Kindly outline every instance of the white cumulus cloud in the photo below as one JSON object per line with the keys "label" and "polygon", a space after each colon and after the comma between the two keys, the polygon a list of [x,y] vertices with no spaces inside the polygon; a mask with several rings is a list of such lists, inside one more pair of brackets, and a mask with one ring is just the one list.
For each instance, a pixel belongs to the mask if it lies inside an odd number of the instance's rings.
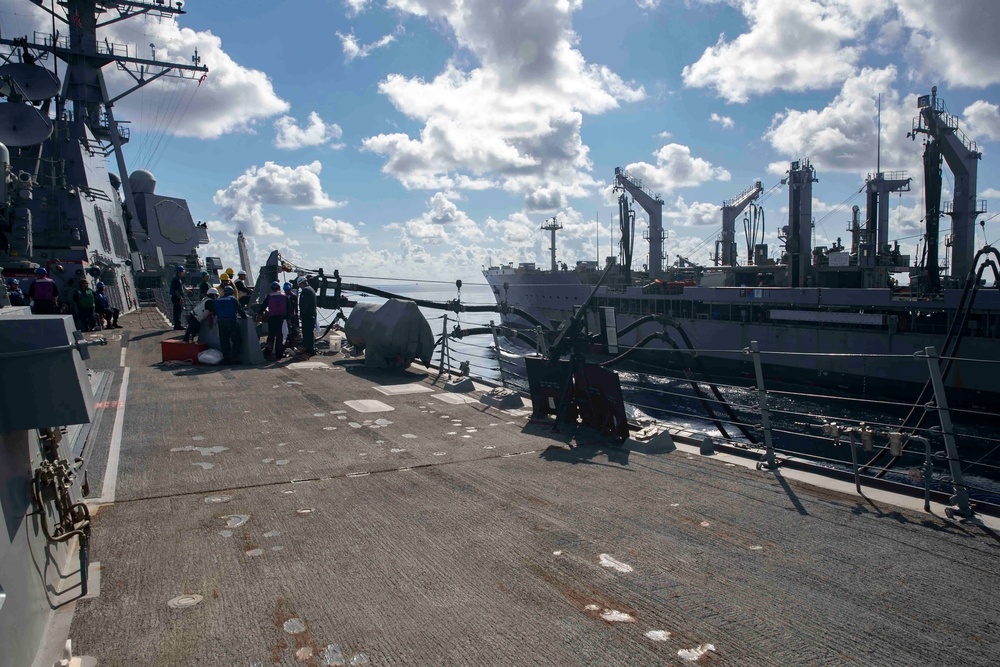
{"label": "white cumulus cloud", "polygon": [[1000,140],[1000,105],[982,100],[977,100],[964,109],[963,115],[965,119],[965,132],[974,139],[981,140]]}
{"label": "white cumulus cloud", "polygon": [[[920,148],[906,137],[916,110],[915,95],[903,97],[895,90],[896,68],[890,66],[882,69],[865,68],[845,81],[841,90],[829,105],[822,109],[801,111],[790,109],[775,115],[765,137],[777,151],[791,159],[808,158],[820,169],[860,173],[874,171],[876,163],[878,96],[882,92],[882,154],[881,163],[884,169],[916,170],[920,159]],[[776,163],[777,174],[787,169],[786,163]]]}
{"label": "white cumulus cloud", "polygon": [[284,166],[269,161],[260,167],[254,165],[226,187],[216,192],[213,200],[219,207],[224,221],[249,234],[270,235],[279,235],[283,233],[274,223],[280,222],[276,217],[265,215],[264,206],[287,206],[300,209],[313,209],[332,208],[343,204],[333,200],[323,191],[319,176],[323,168],[319,161],[294,167]]}
{"label": "white cumulus cloud", "polygon": [[687,87],[713,88],[719,96],[732,103],[744,103],[752,96],[778,90],[801,91],[827,88],[840,82],[854,71],[864,49],[858,42],[870,20],[890,9],[890,0],[872,0],[868,2],[848,0],[729,0],[746,18],[750,30],[729,41],[723,33],[715,45],[706,49],[698,61],[683,68],[683,79]]}
{"label": "white cumulus cloud", "polygon": [[342,244],[353,245],[367,244],[367,239],[363,237],[358,229],[352,223],[318,216],[313,216],[313,229],[316,233],[327,237],[331,240]]}
{"label": "white cumulus cloud", "polygon": [[603,113],[625,102],[643,99],[646,91],[626,82],[606,67],[586,62],[575,46],[577,38],[571,27],[572,14],[581,6],[576,0],[553,3],[534,0],[512,0],[500,11],[492,0],[445,2],[438,0],[389,0],[388,5],[404,12],[439,20],[452,29],[458,46],[474,55],[479,65],[466,71],[453,61],[431,81],[391,73],[378,86],[398,111],[424,125],[417,136],[404,133],[381,134],[364,139],[363,148],[387,158],[382,171],[396,178],[407,188],[438,189],[497,187],[530,197],[532,206],[560,204],[564,197],[585,195],[594,186],[589,155],[580,135],[583,114]]}
{"label": "white cumulus cloud", "polygon": [[336,143],[343,135],[341,127],[335,123],[326,124],[317,112],[313,111],[309,114],[307,126],[300,127],[292,116],[283,116],[274,122],[276,132],[274,143],[276,148],[287,150],[293,150],[305,147],[319,146],[328,143],[334,148],[342,148],[344,144]]}
{"label": "white cumulus cloud", "polygon": [[734,122],[732,118],[727,116],[723,116],[717,113],[713,112],[709,118],[710,121],[718,124],[724,128],[729,129],[734,126]]}
{"label": "white cumulus cloud", "polygon": [[994,2],[935,2],[927,0],[897,0],[899,14],[903,23],[912,30],[909,38],[907,54],[924,76],[939,78],[945,83],[955,86],[984,87],[1000,82],[1000,42],[996,39],[1000,31],[1000,12]]}
{"label": "white cumulus cloud", "polygon": [[674,143],[663,146],[653,154],[657,160],[655,165],[643,162],[629,164],[626,169],[632,176],[641,180],[645,186],[655,192],[669,192],[679,188],[696,186],[712,180],[727,181],[731,178],[730,173],[723,168],[715,166],[705,159],[692,156],[689,147]]}

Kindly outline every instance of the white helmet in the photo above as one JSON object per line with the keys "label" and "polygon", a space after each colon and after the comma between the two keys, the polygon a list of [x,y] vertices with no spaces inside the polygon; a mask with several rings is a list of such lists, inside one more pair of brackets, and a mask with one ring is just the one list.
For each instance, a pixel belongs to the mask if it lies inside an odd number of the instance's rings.
{"label": "white helmet", "polygon": [[219,296],[219,291],[215,288],[213,287],[207,290],[207,295],[212,296]]}

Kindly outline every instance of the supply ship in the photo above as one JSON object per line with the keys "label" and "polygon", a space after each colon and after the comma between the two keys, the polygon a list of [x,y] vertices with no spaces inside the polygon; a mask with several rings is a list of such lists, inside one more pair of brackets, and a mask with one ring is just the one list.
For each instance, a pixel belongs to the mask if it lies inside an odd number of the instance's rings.
{"label": "supply ship", "polygon": [[[680,324],[699,348],[702,366],[718,377],[752,373],[742,359],[751,339],[759,342],[769,373],[797,384],[915,400],[927,380],[926,366],[911,359],[932,345],[942,357],[951,357],[946,383],[957,404],[989,408],[1000,403],[1000,390],[992,362],[1000,361],[1000,290],[997,286],[998,252],[991,247],[975,250],[976,217],[986,209],[976,198],[977,169],[981,154],[934,91],[920,98],[910,137],[924,139],[925,242],[922,257],[912,259],[889,241],[889,198],[892,193],[909,190],[912,179],[900,171],[871,173],[864,185],[866,208],[853,207],[849,243],[813,247],[812,184],[819,179],[808,159],[792,162],[782,183],[788,190],[788,220],[778,236],[783,243],[779,260],[772,259],[756,209],[745,221],[747,251],[741,263],[736,240],[736,221],[764,192],[760,181],[722,206],[722,229],[711,266],[700,266],[681,256],[672,267],[663,268],[662,200],[625,169],[615,169],[615,187],[619,192],[620,256],[607,258],[607,266],[615,264],[604,284],[596,285],[603,272],[596,262],[579,262],[574,270],[556,261],[556,221],[541,228],[552,233],[551,267],[547,272],[531,264],[492,266],[483,271],[498,303],[507,303],[530,313],[534,319],[557,328],[597,289],[587,320],[591,332],[627,328],[628,334],[611,342],[613,350],[631,348],[660,328],[664,317]],[[653,340],[633,357],[650,366],[675,369],[691,364],[662,341]],[[648,214],[648,265],[637,271],[632,262],[635,233],[634,201]],[[949,273],[938,264],[941,217],[951,217]],[[942,159],[954,175],[954,200],[941,205]],[[531,328],[535,323],[510,313],[504,319],[511,326]],[[900,288],[892,274],[907,273],[910,285]]]}

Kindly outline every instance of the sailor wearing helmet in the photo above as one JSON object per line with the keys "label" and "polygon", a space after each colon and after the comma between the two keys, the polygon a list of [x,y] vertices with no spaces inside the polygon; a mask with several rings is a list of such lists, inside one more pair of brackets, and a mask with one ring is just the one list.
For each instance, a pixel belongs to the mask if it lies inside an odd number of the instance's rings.
{"label": "sailor wearing helmet", "polygon": [[8,298],[11,306],[25,306],[27,302],[24,295],[19,288],[19,281],[15,278],[9,278],[7,281]]}

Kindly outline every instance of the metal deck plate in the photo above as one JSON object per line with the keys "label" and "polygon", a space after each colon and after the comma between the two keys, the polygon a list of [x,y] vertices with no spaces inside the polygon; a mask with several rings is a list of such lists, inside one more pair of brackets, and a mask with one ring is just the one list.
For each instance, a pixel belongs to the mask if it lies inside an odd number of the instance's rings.
{"label": "metal deck plate", "polygon": [[408,383],[410,384],[390,385],[375,385],[373,388],[383,394],[389,396],[410,394],[432,392],[433,388],[420,383]]}
{"label": "metal deck plate", "polygon": [[478,400],[474,397],[462,394],[448,393],[443,393],[439,394],[434,394],[432,397],[447,404],[454,405],[459,405],[473,403],[478,403]]}
{"label": "metal deck plate", "polygon": [[363,413],[371,413],[393,411],[395,408],[377,400],[367,399],[355,400],[345,401],[344,404],[355,411]]}

